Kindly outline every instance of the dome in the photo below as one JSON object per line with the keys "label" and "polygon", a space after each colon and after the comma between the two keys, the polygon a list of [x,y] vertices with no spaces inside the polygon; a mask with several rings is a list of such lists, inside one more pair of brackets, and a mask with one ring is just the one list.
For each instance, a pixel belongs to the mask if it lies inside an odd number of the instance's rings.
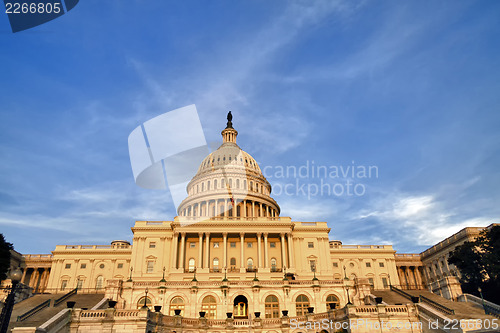
{"label": "dome", "polygon": [[232,116],[229,112],[227,127],[222,131],[223,143],[218,149],[207,156],[201,163],[196,174],[187,186],[188,197],[179,205],[178,216],[213,218],[234,218],[279,217],[280,207],[270,196],[271,192],[271,186],[264,176],[258,164],[252,156],[240,148],[236,143],[237,132],[232,126]]}

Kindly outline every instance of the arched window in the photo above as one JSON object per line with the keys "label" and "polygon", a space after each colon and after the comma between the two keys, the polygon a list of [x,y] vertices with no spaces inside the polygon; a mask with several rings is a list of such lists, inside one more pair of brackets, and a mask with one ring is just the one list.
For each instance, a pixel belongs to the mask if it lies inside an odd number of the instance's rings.
{"label": "arched window", "polygon": [[218,258],[214,258],[213,261],[213,270],[214,272],[218,272],[219,270],[219,260]]}
{"label": "arched window", "polygon": [[225,178],[221,179],[221,187],[224,188],[225,184],[225,180],[224,179]]}
{"label": "arched window", "polygon": [[209,180],[207,183],[207,190],[208,190],[212,189],[210,187],[211,184]]}
{"label": "arched window", "polygon": [[139,309],[143,307],[145,304],[147,307],[151,307],[152,306],[152,302],[150,298],[148,297],[143,296],[142,299],[141,297],[137,303],[137,308]]}
{"label": "arched window", "polygon": [[236,269],[236,260],[234,257],[230,259],[230,269]]}
{"label": "arched window", "polygon": [[277,262],[276,258],[271,258],[271,272],[276,272],[277,270]]}
{"label": "arched window", "polygon": [[334,295],[333,296],[332,294],[328,296],[326,300],[327,307],[327,311],[329,309],[337,309],[340,307],[340,303],[338,298]]}
{"label": "arched window", "polygon": [[266,297],[265,302],[265,318],[279,318],[279,302],[277,297],[273,295],[270,295]]}
{"label": "arched window", "polygon": [[217,180],[214,180],[214,189],[217,189]]}
{"label": "arched window", "polygon": [[180,315],[183,316],[184,314],[184,310],[185,306],[184,301],[181,297],[175,297],[171,300],[170,305],[169,314],[170,316],[174,316],[175,314],[175,310],[181,310]]}
{"label": "arched window", "polygon": [[308,297],[302,294],[296,298],[296,314],[297,316],[301,316],[306,315],[307,311],[307,309],[310,305]]}
{"label": "arched window", "polygon": [[216,317],[216,311],[217,305],[216,300],[214,296],[207,296],[203,299],[202,303],[201,310],[202,311],[206,312],[205,317],[209,319],[215,319]]}
{"label": "arched window", "polygon": [[253,268],[253,260],[252,258],[248,258],[247,261],[247,268],[250,270],[254,269]]}
{"label": "arched window", "polygon": [[98,290],[103,289],[104,283],[104,277],[102,276],[98,276],[96,280],[96,289]]}
{"label": "arched window", "polygon": [[188,262],[188,266],[189,272],[194,272],[195,268],[195,260],[194,258],[190,258]]}
{"label": "arched window", "polygon": [[236,179],[236,188],[238,188],[239,190],[240,184],[240,180],[238,179]]}

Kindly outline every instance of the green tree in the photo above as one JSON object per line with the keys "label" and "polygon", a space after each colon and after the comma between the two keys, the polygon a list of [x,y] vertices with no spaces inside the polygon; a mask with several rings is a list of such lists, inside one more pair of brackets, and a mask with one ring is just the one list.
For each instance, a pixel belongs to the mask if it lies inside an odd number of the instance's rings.
{"label": "green tree", "polygon": [[6,279],[7,277],[7,273],[9,269],[10,265],[11,253],[9,251],[13,249],[13,245],[5,240],[3,234],[0,234],[0,281]]}
{"label": "green tree", "polygon": [[500,303],[500,226],[493,226],[492,228],[483,230],[475,241],[471,242],[466,242],[456,248],[451,253],[448,259],[448,263],[456,266],[461,274],[460,280],[462,284],[463,291],[474,294],[479,296],[478,288],[481,287],[484,297],[489,300],[496,303]]}

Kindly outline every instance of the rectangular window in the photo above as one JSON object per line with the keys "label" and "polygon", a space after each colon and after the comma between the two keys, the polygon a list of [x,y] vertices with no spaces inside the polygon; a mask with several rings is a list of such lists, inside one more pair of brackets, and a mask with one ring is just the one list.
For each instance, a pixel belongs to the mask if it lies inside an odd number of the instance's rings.
{"label": "rectangular window", "polygon": [[332,264],[334,265],[332,266],[337,268],[338,267],[338,263],[336,262],[335,262]]}
{"label": "rectangular window", "polygon": [[232,248],[236,248],[236,242],[230,242],[230,247]]}
{"label": "rectangular window", "polygon": [[310,260],[310,266],[311,272],[315,272],[316,270],[316,261],[314,260]]}
{"label": "rectangular window", "polygon": [[213,245],[214,248],[219,248],[219,242],[214,242]]}
{"label": "rectangular window", "polygon": [[371,263],[370,262],[366,262],[366,267],[369,268],[371,267]]}
{"label": "rectangular window", "polygon": [[314,248],[314,243],[312,242],[308,242],[308,248]]}
{"label": "rectangular window", "polygon": [[83,280],[79,279],[77,282],[77,289],[80,289],[78,290],[82,289],[83,284]]}
{"label": "rectangular window", "polygon": [[154,269],[154,262],[152,261],[148,261],[147,264],[147,273],[153,273]]}
{"label": "rectangular window", "polygon": [[67,286],[68,280],[62,280],[61,285],[61,290],[65,290],[65,289]]}
{"label": "rectangular window", "polygon": [[70,269],[71,268],[71,264],[65,264],[65,269]]}
{"label": "rectangular window", "polygon": [[368,278],[369,283],[371,287],[374,287],[374,282],[373,278]]}
{"label": "rectangular window", "polygon": [[384,267],[385,266],[383,262],[380,262],[379,265],[379,267]]}
{"label": "rectangular window", "polygon": [[270,242],[270,248],[276,248],[276,242]]}
{"label": "rectangular window", "polygon": [[81,269],[85,269],[86,268],[86,264],[84,263],[82,263],[80,267]]}
{"label": "rectangular window", "polygon": [[195,248],[196,247],[196,243],[194,242],[190,242],[190,248]]}
{"label": "rectangular window", "polygon": [[118,263],[117,268],[119,269],[123,268],[123,263]]}
{"label": "rectangular window", "polygon": [[384,277],[382,278],[383,288],[386,289],[389,287],[387,280],[388,279]]}
{"label": "rectangular window", "polygon": [[156,242],[150,242],[149,244],[149,248],[156,248]]}
{"label": "rectangular window", "polygon": [[254,243],[248,242],[247,245],[248,248],[252,248],[253,244]]}

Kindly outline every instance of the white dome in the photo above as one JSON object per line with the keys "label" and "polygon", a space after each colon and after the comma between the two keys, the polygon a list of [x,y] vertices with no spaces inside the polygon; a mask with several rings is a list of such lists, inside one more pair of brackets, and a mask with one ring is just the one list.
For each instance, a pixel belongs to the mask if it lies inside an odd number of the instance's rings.
{"label": "white dome", "polygon": [[188,197],[179,205],[178,215],[182,216],[218,218],[247,217],[278,217],[280,209],[279,205],[270,197],[271,186],[263,175],[259,166],[253,157],[241,149],[236,143],[236,139],[238,132],[234,129],[228,115],[228,125],[222,132],[223,144],[215,151],[207,156],[201,163],[196,174],[187,186]]}

